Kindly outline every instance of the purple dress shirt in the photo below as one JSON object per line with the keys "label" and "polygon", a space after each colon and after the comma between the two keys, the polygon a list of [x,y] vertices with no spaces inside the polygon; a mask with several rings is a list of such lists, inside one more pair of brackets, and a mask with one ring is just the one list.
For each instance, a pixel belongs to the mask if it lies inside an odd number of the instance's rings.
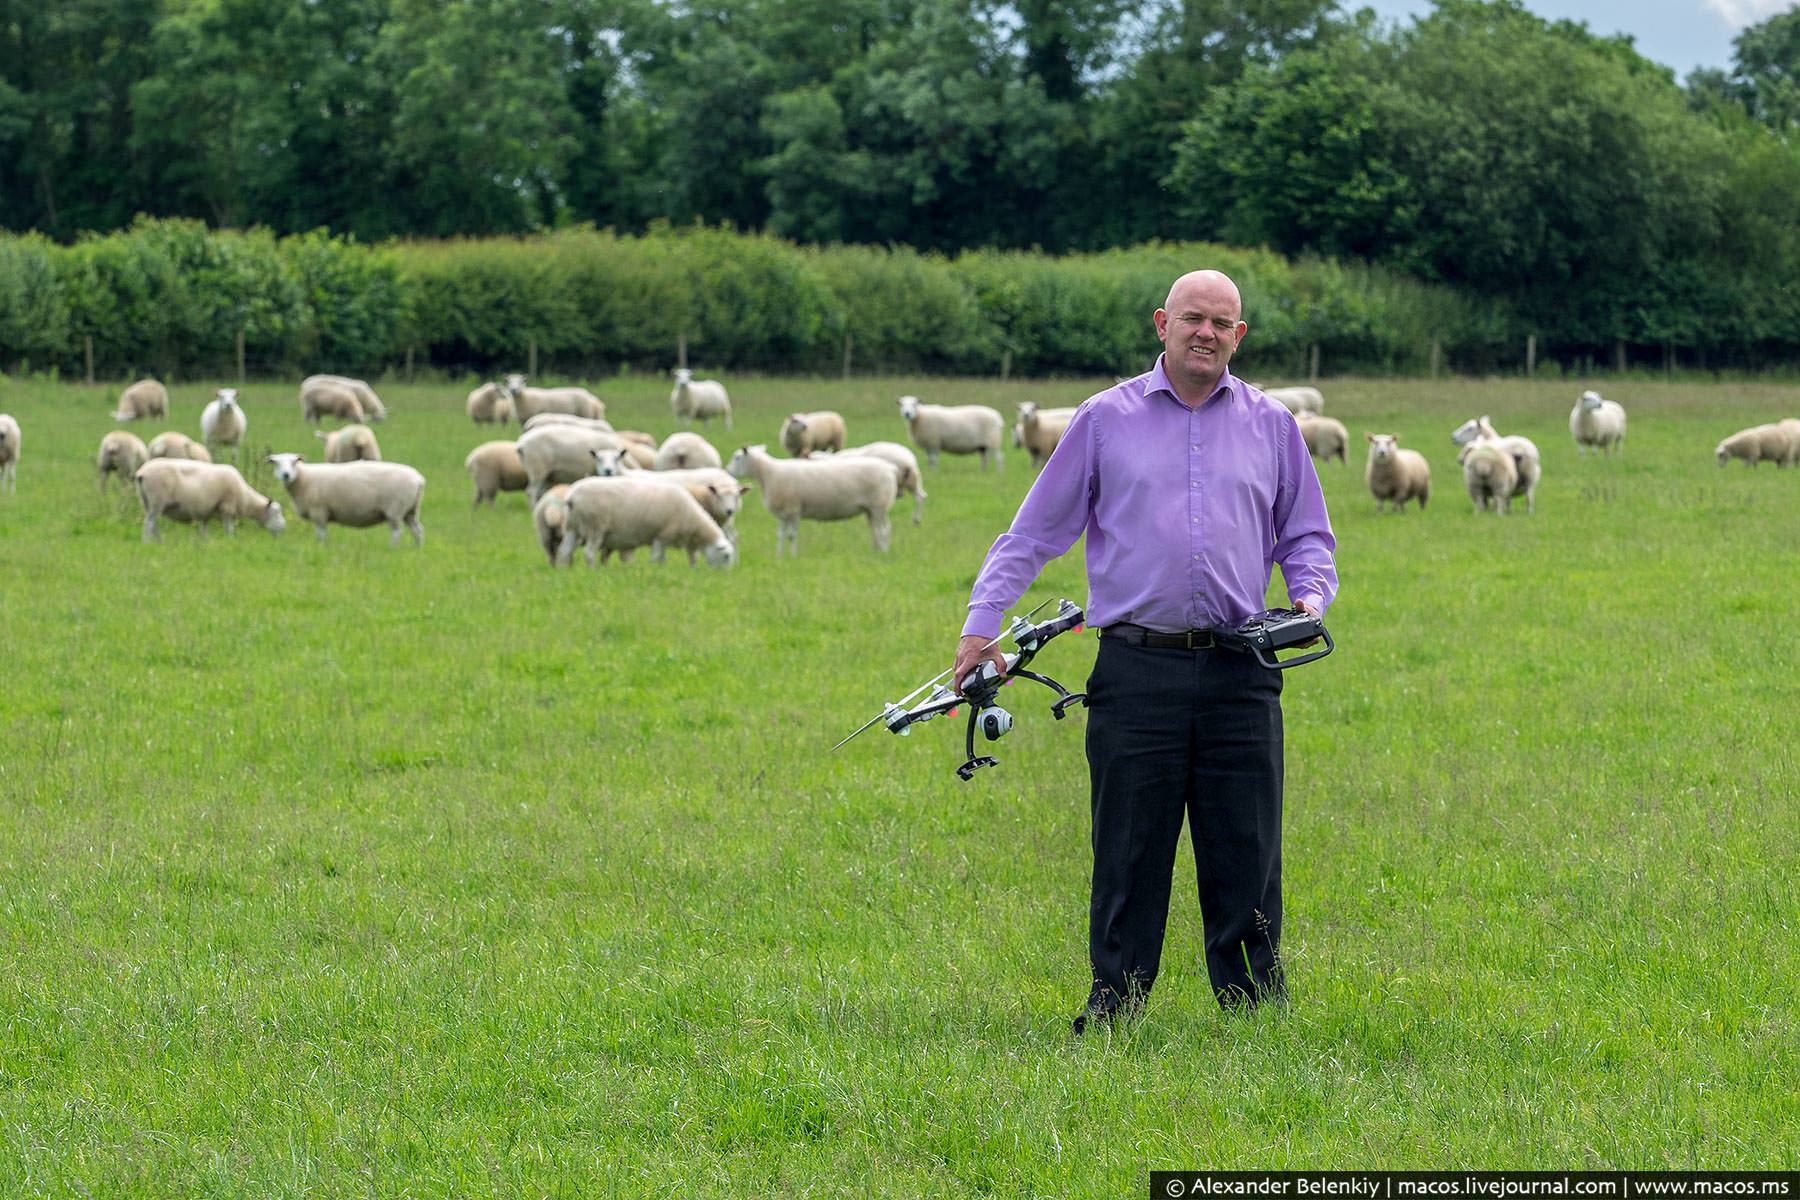
{"label": "purple dress shirt", "polygon": [[1125,621],[1161,631],[1234,626],[1264,609],[1272,563],[1280,563],[1291,603],[1305,601],[1322,614],[1336,595],[1335,545],[1320,484],[1295,418],[1282,405],[1227,372],[1206,402],[1191,410],[1176,397],[1159,356],[1153,370],[1085,400],[1023,502],[1009,530],[994,542],[975,581],[963,634],[997,637],[1005,610],[1020,599],[1047,561],[1063,554],[1086,532],[1087,622],[1096,627]]}

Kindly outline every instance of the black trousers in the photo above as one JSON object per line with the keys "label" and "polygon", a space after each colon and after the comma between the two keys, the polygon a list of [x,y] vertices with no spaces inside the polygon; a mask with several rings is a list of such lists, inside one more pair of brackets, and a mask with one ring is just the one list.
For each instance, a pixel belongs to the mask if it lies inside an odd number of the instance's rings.
{"label": "black trousers", "polygon": [[1146,648],[1103,636],[1089,682],[1086,744],[1091,776],[1093,871],[1090,913],[1091,1007],[1104,1010],[1141,1000],[1157,978],[1172,886],[1174,859],[1184,816],[1191,822],[1208,972],[1219,1003],[1229,1006],[1282,995],[1279,959],[1283,738],[1280,672],[1261,667],[1251,656],[1225,649],[1194,650]]}

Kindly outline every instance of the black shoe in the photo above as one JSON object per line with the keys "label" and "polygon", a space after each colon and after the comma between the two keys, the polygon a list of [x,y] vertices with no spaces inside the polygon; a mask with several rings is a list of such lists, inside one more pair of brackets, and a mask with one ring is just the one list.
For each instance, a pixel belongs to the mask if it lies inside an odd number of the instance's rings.
{"label": "black shoe", "polygon": [[1111,1024],[1118,1014],[1117,1008],[1110,1008],[1090,1006],[1075,1017],[1071,1024],[1071,1034],[1076,1037],[1083,1036],[1090,1026],[1097,1028]]}

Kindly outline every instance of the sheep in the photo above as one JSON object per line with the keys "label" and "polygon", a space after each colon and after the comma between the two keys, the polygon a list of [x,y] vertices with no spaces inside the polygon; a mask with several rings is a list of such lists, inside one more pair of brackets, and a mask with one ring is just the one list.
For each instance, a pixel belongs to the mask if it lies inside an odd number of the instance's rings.
{"label": "sheep", "polygon": [[130,421],[152,416],[169,419],[170,401],[166,387],[157,380],[146,378],[137,381],[126,387],[119,397],[117,409],[111,415],[115,421]]}
{"label": "sheep", "polygon": [[305,464],[302,455],[282,452],[268,458],[294,502],[296,514],[314,524],[318,541],[325,541],[328,521],[359,529],[386,522],[391,528],[390,546],[398,546],[403,525],[411,531],[417,546],[422,546],[423,534],[419,513],[425,478],[411,466],[393,462],[360,462],[337,464]]}
{"label": "sheep", "polygon": [[630,473],[632,477],[683,487],[690,492],[733,542],[737,540],[734,519],[742,504],[742,496],[752,490],[752,485],[744,484],[721,468],[703,467],[686,469],[642,470],[629,460],[629,446],[617,449],[592,451],[595,462],[594,474],[603,477],[616,477]]}
{"label": "sheep", "polygon": [[565,424],[597,429],[607,432],[614,432],[612,424],[602,419],[588,418],[560,412],[538,412],[522,424],[522,431],[529,431],[550,424]]}
{"label": "sheep", "polygon": [[1800,455],[1800,439],[1791,438],[1780,425],[1771,423],[1750,427],[1732,434],[1718,444],[1715,453],[1719,466],[1724,467],[1730,458],[1742,458],[1752,469],[1761,461],[1774,461],[1778,467],[1791,466]]}
{"label": "sheep", "polygon": [[143,542],[160,541],[160,520],[165,516],[178,521],[198,523],[203,533],[209,520],[220,519],[226,533],[234,534],[237,519],[253,519],[273,535],[285,529],[285,518],[279,503],[252,489],[234,466],[158,457],[141,465],[133,477],[144,515]]}
{"label": "sheep", "polygon": [[687,550],[691,566],[701,554],[712,567],[729,568],[736,560],[735,546],[687,489],[631,477],[585,479],[571,487],[566,499],[567,513],[557,561],[569,564],[577,541],[583,545],[589,565],[594,565],[597,552],[603,564],[608,555],[649,544],[653,562],[662,563],[669,545]]}
{"label": "sheep", "polygon": [[1308,386],[1295,386],[1293,387],[1260,389],[1267,395],[1297,415],[1302,412],[1317,414],[1322,413],[1323,404],[1321,392],[1316,388]]}
{"label": "sheep", "polygon": [[527,476],[526,492],[533,507],[549,485],[557,483],[571,483],[591,475],[593,470],[592,451],[596,449],[618,449],[622,444],[615,434],[576,426],[550,425],[523,434],[515,444]]}
{"label": "sheep", "polygon": [[1510,502],[1518,482],[1517,466],[1512,456],[1495,441],[1485,439],[1467,444],[1460,457],[1466,486],[1477,513],[1490,510],[1497,513],[1510,512]]}
{"label": "sheep", "polygon": [[785,419],[780,432],[780,441],[791,457],[800,458],[808,457],[815,453],[842,450],[846,441],[845,421],[840,414],[830,411],[793,413]]}
{"label": "sheep", "polygon": [[1597,455],[1603,451],[1609,456],[1615,448],[1622,452],[1622,443],[1626,433],[1626,412],[1617,402],[1602,399],[1597,392],[1589,390],[1582,392],[1570,414],[1569,423],[1570,432],[1578,447],[1578,453],[1585,455],[1591,447]]}
{"label": "sheep", "polygon": [[1326,461],[1335,456],[1341,463],[1347,466],[1348,431],[1342,423],[1334,419],[1303,410],[1295,415],[1303,439],[1312,457]]}
{"label": "sheep", "polygon": [[463,462],[476,489],[472,508],[477,508],[485,501],[492,508],[498,493],[504,491],[514,492],[527,490],[528,479],[515,442],[499,440],[484,443],[470,452]]}
{"label": "sheep", "polygon": [[1503,437],[1499,435],[1488,416],[1484,415],[1464,422],[1451,435],[1452,443],[1463,448],[1482,440],[1494,441],[1514,459],[1516,478],[1513,496],[1525,495],[1528,513],[1535,511],[1535,491],[1541,479],[1541,458],[1538,448],[1530,439],[1517,435]]}
{"label": "sheep", "polygon": [[385,421],[388,413],[383,403],[368,383],[360,379],[338,375],[318,374],[303,380],[301,387],[303,407],[306,393],[311,386],[332,385],[349,390],[356,398],[362,415],[352,418],[359,421],[366,419],[378,422]]}
{"label": "sheep", "polygon": [[1027,401],[1018,405],[1018,422],[1015,428],[1015,446],[1021,446],[1029,451],[1034,467],[1041,467],[1060,442],[1076,412],[1074,407],[1040,409],[1035,403]]}
{"label": "sheep", "polygon": [[16,466],[21,452],[21,429],[14,417],[0,412],[0,488],[16,494]]}
{"label": "sheep", "polygon": [[906,395],[898,399],[901,415],[907,421],[913,444],[926,451],[928,464],[936,466],[940,452],[964,454],[977,452],[981,457],[983,470],[987,469],[990,454],[996,470],[1002,469],[1001,439],[1005,428],[1004,418],[994,409],[981,405],[943,406],[922,404],[916,396]]}
{"label": "sheep", "polygon": [[695,419],[704,422],[714,417],[722,417],[726,429],[732,428],[732,412],[730,400],[725,388],[717,380],[695,380],[690,369],[678,368],[674,371],[675,385],[669,398],[673,415],[685,424]]}
{"label": "sheep", "polygon": [[329,377],[310,377],[301,389],[302,415],[307,422],[317,423],[323,415],[349,423],[362,423],[365,419],[365,409],[356,392],[346,384],[334,381]]}
{"label": "sheep", "polygon": [[880,458],[894,466],[899,475],[898,484],[900,492],[909,492],[914,500],[912,523],[916,526],[921,523],[923,503],[927,495],[922,485],[922,474],[916,457],[910,449],[895,442],[878,441],[840,451],[838,457],[866,456]]}
{"label": "sheep", "polygon": [[1430,492],[1430,468],[1424,457],[1416,451],[1398,448],[1398,435],[1367,433],[1370,448],[1365,474],[1365,482],[1377,502],[1377,513],[1383,511],[1384,501],[1394,501],[1394,512],[1402,511],[1406,500],[1417,498],[1421,511],[1425,508]]}
{"label": "sheep", "polygon": [[533,508],[533,521],[539,545],[546,553],[550,565],[553,569],[557,564],[557,556],[566,523],[567,506],[566,498],[573,484],[560,484],[548,488]]}
{"label": "sheep", "polygon": [[877,552],[888,550],[891,532],[888,513],[898,494],[898,471],[884,459],[862,456],[780,461],[768,455],[765,444],[736,449],[726,469],[737,479],[754,478],[761,490],[764,506],[778,521],[777,558],[785,541],[796,557],[799,522],[804,518],[830,521],[866,514]]}
{"label": "sheep", "polygon": [[543,388],[526,386],[524,375],[514,373],[507,376],[505,386],[511,396],[514,415],[523,424],[538,414],[553,412],[600,420],[605,419],[605,405],[592,392],[580,387]]}
{"label": "sheep", "polygon": [[[1800,457],[1800,419],[1788,418],[1777,422],[1778,426],[1788,437],[1795,451],[1796,457]],[[1790,459],[1790,463],[1795,460]]]}
{"label": "sheep", "polygon": [[315,431],[315,437],[324,441],[324,462],[337,463],[357,461],[382,461],[378,442],[372,430],[365,425],[351,424],[329,433],[322,430]]}
{"label": "sheep", "polygon": [[722,465],[721,455],[714,447],[698,434],[684,431],[671,434],[658,449],[653,460],[654,469],[661,470],[690,468],[703,466],[718,467]]}
{"label": "sheep", "polygon": [[507,423],[513,414],[510,394],[499,384],[489,380],[470,392],[466,402],[466,413],[475,424]]}
{"label": "sheep", "polygon": [[174,431],[166,431],[157,435],[148,443],[147,450],[150,459],[166,458],[181,459],[211,463],[211,455],[204,445],[189,438],[185,435]]}
{"label": "sheep", "polygon": [[216,445],[230,447],[233,459],[247,428],[247,418],[237,400],[237,389],[223,388],[217,391],[214,399],[203,410],[200,421],[203,442],[210,447]]}
{"label": "sheep", "polygon": [[96,460],[98,490],[104,495],[111,475],[117,474],[123,485],[129,487],[138,469],[150,460],[150,454],[142,440],[127,431],[115,430],[106,434],[101,440]]}

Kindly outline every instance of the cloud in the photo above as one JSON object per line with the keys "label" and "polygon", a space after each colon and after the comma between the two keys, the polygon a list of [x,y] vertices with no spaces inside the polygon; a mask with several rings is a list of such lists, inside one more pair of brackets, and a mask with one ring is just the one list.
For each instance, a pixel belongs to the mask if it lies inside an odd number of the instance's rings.
{"label": "cloud", "polygon": [[1770,17],[1796,7],[1796,0],[1705,0],[1706,7],[1720,16],[1734,28],[1740,28],[1763,21]]}

